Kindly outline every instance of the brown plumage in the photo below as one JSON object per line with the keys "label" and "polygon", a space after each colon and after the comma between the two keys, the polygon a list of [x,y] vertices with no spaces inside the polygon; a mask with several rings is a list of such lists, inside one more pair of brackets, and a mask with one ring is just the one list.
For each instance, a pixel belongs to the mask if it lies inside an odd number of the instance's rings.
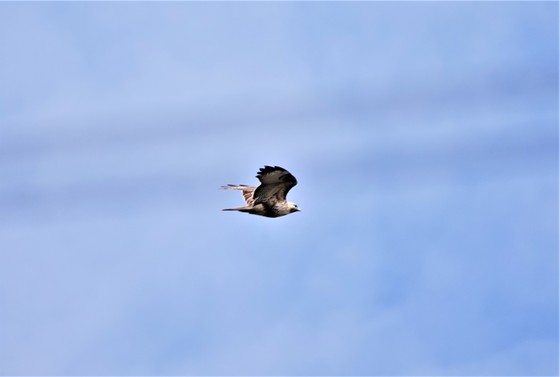
{"label": "brown plumage", "polygon": [[243,196],[247,204],[245,207],[231,208],[224,209],[224,211],[236,211],[269,217],[280,217],[295,212],[300,211],[296,204],[286,200],[286,196],[290,189],[296,185],[297,181],[295,177],[285,169],[278,166],[266,166],[258,171],[256,178],[262,183],[257,187],[242,185],[233,185],[221,186],[225,189],[242,191]]}

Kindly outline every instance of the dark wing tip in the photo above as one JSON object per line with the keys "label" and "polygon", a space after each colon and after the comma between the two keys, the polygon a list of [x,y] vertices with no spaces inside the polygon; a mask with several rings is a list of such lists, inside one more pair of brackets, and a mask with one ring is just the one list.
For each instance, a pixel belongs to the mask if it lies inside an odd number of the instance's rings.
{"label": "dark wing tip", "polygon": [[278,179],[283,182],[291,184],[290,186],[293,186],[297,184],[296,178],[287,170],[279,166],[271,166],[265,165],[264,167],[259,169],[256,177],[262,182],[261,178],[268,174],[275,172],[279,172],[284,173],[279,175]]}
{"label": "dark wing tip", "polygon": [[288,172],[287,170],[279,166],[272,166],[266,165],[262,168],[260,168],[258,172],[256,177],[259,178],[259,177],[273,172],[276,171]]}

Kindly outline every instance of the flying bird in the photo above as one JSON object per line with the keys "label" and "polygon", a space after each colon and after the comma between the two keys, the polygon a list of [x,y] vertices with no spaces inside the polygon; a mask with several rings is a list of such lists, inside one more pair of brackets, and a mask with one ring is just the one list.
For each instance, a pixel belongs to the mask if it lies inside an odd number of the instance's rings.
{"label": "flying bird", "polygon": [[273,218],[283,216],[300,210],[296,204],[286,200],[286,196],[289,190],[297,184],[296,178],[289,172],[285,169],[278,166],[266,166],[260,169],[256,176],[261,183],[258,187],[243,185],[232,185],[222,186],[223,189],[236,190],[241,190],[247,205],[243,207],[222,209],[225,211],[236,211]]}

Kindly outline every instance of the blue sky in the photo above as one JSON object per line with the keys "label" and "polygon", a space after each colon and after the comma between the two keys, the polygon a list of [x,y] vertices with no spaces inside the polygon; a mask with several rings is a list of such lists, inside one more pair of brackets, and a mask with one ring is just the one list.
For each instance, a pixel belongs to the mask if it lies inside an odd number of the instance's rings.
{"label": "blue sky", "polygon": [[[558,375],[558,5],[554,2],[389,2],[83,3],[0,3],[0,324],[0,375],[504,375]],[[242,203],[240,194],[217,190],[226,183],[254,184],[256,171],[266,163],[288,168],[300,181],[289,196],[303,211],[277,220],[219,211]]]}

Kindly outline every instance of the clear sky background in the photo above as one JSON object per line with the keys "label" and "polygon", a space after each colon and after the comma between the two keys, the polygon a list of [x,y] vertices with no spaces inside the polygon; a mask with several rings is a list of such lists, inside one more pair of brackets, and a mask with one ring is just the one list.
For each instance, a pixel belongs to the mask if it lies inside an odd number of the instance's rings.
{"label": "clear sky background", "polygon": [[[558,3],[544,2],[161,3],[9,3],[0,5],[0,374],[67,375],[208,375],[558,375]],[[289,196],[303,211],[276,220],[220,210],[242,204],[241,194],[217,189],[227,183],[256,184],[256,171],[265,164],[285,166],[300,180]]]}

